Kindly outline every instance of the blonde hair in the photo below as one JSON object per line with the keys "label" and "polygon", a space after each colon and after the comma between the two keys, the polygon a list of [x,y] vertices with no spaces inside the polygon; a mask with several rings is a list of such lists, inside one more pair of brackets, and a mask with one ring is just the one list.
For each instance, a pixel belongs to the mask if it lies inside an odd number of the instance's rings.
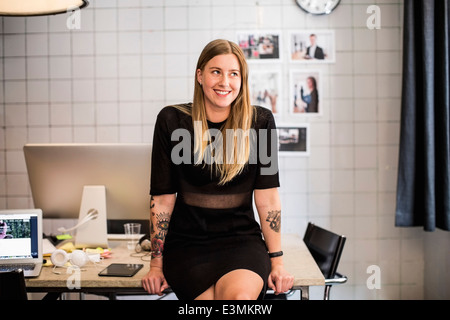
{"label": "blonde hair", "polygon": [[[221,129],[223,140],[223,148],[215,149],[215,158],[227,159],[221,162],[215,162],[211,169],[215,169],[220,178],[219,185],[223,185],[228,182],[241,173],[249,159],[250,153],[250,135],[246,134],[244,139],[234,136],[234,142],[226,144],[226,130],[231,129],[235,132],[240,129],[245,133],[249,132],[255,115],[254,107],[251,105],[250,100],[248,84],[248,68],[244,54],[238,45],[230,41],[221,39],[217,39],[212,41],[206,45],[200,55],[197,63],[196,74],[198,69],[203,71],[207,63],[216,56],[224,54],[234,54],[239,61],[241,78],[241,87],[238,95],[231,105],[230,114]],[[201,135],[195,132],[194,141],[194,153],[198,155],[197,159],[202,160],[208,147],[208,141],[212,141],[208,128],[203,90],[195,75],[195,81],[194,94],[192,108],[180,105],[175,107],[191,115],[194,127],[195,129],[195,121],[201,121]],[[226,150],[226,146],[233,146],[233,150]],[[205,131],[209,138],[207,142],[204,138]],[[211,143],[208,148],[212,148]],[[227,157],[222,156],[226,153]]]}

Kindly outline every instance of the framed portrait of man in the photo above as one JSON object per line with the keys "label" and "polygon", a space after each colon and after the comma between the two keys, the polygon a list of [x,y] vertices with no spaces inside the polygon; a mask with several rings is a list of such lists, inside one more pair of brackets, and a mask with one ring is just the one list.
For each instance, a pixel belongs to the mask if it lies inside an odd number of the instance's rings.
{"label": "framed portrait of man", "polygon": [[319,63],[335,63],[335,35],[334,30],[301,30],[299,31],[290,31],[288,39],[289,43],[289,58],[290,62],[310,64]]}

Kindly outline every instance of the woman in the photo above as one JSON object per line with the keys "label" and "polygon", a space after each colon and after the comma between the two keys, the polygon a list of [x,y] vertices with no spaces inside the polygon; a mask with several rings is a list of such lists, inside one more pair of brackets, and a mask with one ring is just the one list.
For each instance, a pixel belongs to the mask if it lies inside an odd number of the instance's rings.
{"label": "woman", "polygon": [[[248,70],[244,55],[238,45],[226,40],[214,40],[204,48],[197,63],[193,103],[189,104],[165,107],[158,115],[155,127],[152,156],[151,193],[151,231],[152,257],[149,273],[142,279],[143,286],[149,293],[161,295],[163,290],[170,286],[179,299],[260,299],[269,285],[277,293],[286,291],[293,286],[293,277],[284,270],[280,239],[280,202],[277,189],[279,185],[278,170],[272,175],[262,175],[261,171],[271,164],[254,163],[250,161],[251,138],[233,139],[233,144],[226,143],[226,130],[275,129],[274,117],[266,108],[250,106],[248,83]],[[174,154],[185,157],[184,150],[177,154],[173,148],[184,141],[171,141],[172,133],[179,128],[191,133],[186,145],[194,147],[189,156],[191,161],[176,164],[173,160]],[[223,133],[223,149],[211,150],[212,134],[210,129],[216,129]],[[262,226],[255,221],[252,204],[253,195]],[[211,158],[218,159],[221,153],[233,156],[224,161],[208,162]]]}
{"label": "woman", "polygon": [[306,111],[306,112],[311,113],[318,113],[318,107],[319,99],[318,95],[316,79],[311,76],[307,78],[307,83],[309,91],[309,95],[304,95],[303,88],[302,86],[301,89],[301,99],[307,104]]}

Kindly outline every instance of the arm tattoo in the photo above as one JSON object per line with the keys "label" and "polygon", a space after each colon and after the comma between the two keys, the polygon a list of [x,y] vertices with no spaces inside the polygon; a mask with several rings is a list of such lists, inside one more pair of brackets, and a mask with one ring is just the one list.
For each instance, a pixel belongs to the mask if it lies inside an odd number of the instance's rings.
{"label": "arm tattoo", "polygon": [[158,234],[154,235],[162,240],[166,238],[165,237],[168,231],[170,219],[170,217],[169,213],[164,212],[160,212],[162,213],[156,214],[156,221],[155,226],[151,229]]}
{"label": "arm tattoo", "polygon": [[152,209],[155,205],[153,196],[151,196],[150,203],[150,209]]}
{"label": "arm tattoo", "polygon": [[268,212],[268,217],[267,215],[266,221],[269,222],[269,225],[272,230],[278,233],[279,231],[280,233],[281,221],[281,210],[273,210]]}
{"label": "arm tattoo", "polygon": [[153,254],[152,252],[152,257],[161,257],[164,247],[164,241],[168,231],[170,219],[170,213],[162,212],[156,215],[152,210],[152,216],[156,216],[156,221],[151,223],[151,230],[152,238],[151,242]]}

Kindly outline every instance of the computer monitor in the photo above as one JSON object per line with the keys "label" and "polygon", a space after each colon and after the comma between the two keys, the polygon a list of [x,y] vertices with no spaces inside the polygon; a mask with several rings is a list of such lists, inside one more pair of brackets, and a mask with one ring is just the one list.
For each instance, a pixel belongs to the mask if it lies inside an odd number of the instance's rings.
{"label": "computer monitor", "polygon": [[44,218],[61,218],[76,219],[80,217],[80,208],[83,191],[85,186],[104,186],[106,190],[106,210],[108,222],[108,233],[124,233],[123,222],[142,221],[141,233],[147,233],[149,228],[150,196],[151,144],[124,144],[27,144],[23,147],[33,200],[35,208],[42,209]]}

